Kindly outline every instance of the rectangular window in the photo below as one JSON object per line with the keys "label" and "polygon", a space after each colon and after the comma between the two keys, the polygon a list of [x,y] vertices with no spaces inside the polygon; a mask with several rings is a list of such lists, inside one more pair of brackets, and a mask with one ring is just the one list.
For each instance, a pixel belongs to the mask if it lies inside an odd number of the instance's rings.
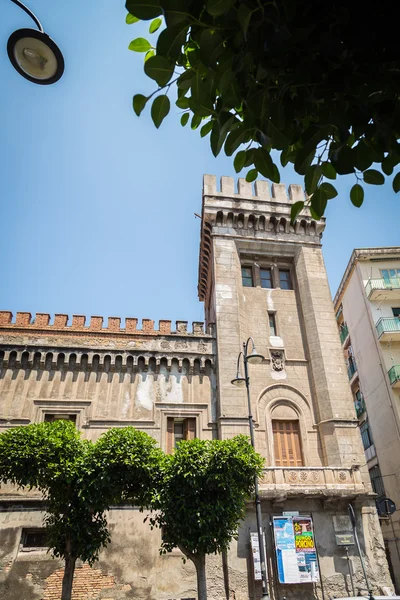
{"label": "rectangular window", "polygon": [[379,497],[385,497],[385,492],[382,475],[381,474],[380,469],[378,465],[369,470],[369,473],[373,490]]}
{"label": "rectangular window", "polygon": [[383,279],[389,283],[391,279],[395,279],[400,278],[400,269],[385,269],[380,271]]}
{"label": "rectangular window", "polygon": [[47,536],[47,532],[43,529],[23,529],[21,539],[22,549],[48,548]]}
{"label": "rectangular window", "polygon": [[270,289],[273,287],[272,282],[272,276],[271,269],[267,269],[261,268],[260,271],[261,287],[263,288]]}
{"label": "rectangular window", "polygon": [[400,308],[392,308],[393,313],[394,317],[400,318]]}
{"label": "rectangular window", "polygon": [[242,285],[245,287],[254,287],[253,278],[252,267],[242,267]]}
{"label": "rectangular window", "polygon": [[279,270],[279,274],[280,288],[282,289],[289,290],[293,289],[291,281],[290,272],[289,270]]}
{"label": "rectangular window", "polygon": [[167,422],[166,449],[166,453],[171,453],[173,449],[177,447],[177,444],[183,440],[190,440],[196,438],[196,418],[184,418],[186,419],[178,418],[168,417]]}
{"label": "rectangular window", "polygon": [[273,313],[269,313],[269,322],[270,336],[277,336],[276,319],[275,314]]}
{"label": "rectangular window", "polygon": [[361,434],[364,450],[366,450],[373,445],[372,433],[368,421],[365,421],[361,424],[360,429]]}
{"label": "rectangular window", "polygon": [[300,439],[299,422],[295,420],[286,421],[276,420],[272,421],[274,445],[275,465],[284,467],[291,466],[297,467],[303,465]]}
{"label": "rectangular window", "polygon": [[53,422],[57,420],[67,420],[72,421],[75,425],[76,423],[76,414],[58,414],[46,413],[45,416],[45,422]]}

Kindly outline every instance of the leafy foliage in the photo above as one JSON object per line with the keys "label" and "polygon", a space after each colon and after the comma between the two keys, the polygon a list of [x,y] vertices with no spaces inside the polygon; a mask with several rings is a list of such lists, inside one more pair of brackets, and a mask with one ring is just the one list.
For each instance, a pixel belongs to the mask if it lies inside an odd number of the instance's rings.
{"label": "leafy foliage", "polygon": [[146,434],[130,427],[110,430],[95,443],[81,439],[73,424],[66,421],[56,421],[52,423],[44,423],[12,428],[0,435],[0,482],[10,482],[23,487],[35,487],[41,491],[46,502],[45,524],[48,531],[48,540],[54,556],[66,559],[62,598],[70,598],[71,589],[64,596],[64,585],[67,574],[72,588],[72,578],[76,558],[86,561],[91,565],[97,560],[101,547],[105,546],[110,540],[105,513],[111,503],[115,504],[128,501],[141,507],[150,505],[152,491],[158,476],[161,452],[156,446],[155,440]]}
{"label": "leafy foliage", "polygon": [[240,521],[244,515],[245,503],[254,491],[254,479],[262,470],[263,460],[254,450],[245,436],[238,436],[228,440],[203,441],[198,439],[181,442],[173,454],[165,457],[163,468],[163,479],[159,486],[154,506],[158,511],[152,520],[153,524],[164,528],[162,551],[170,551],[175,547],[180,547],[189,558],[201,554],[219,553],[228,548],[231,541],[237,534]]}
{"label": "leafy foliage", "polygon": [[[192,115],[191,125],[194,130],[201,125],[201,135],[209,135],[212,152],[216,157],[223,148],[227,156],[234,156],[235,171],[250,168],[245,178],[252,182],[258,174],[278,183],[280,179],[279,167],[271,159],[271,149],[280,151],[281,166],[292,163],[297,173],[304,176],[313,214],[317,217],[322,216],[328,201],[336,196],[333,184],[327,189],[325,179],[335,180],[337,175],[354,174],[357,198],[353,203],[360,207],[360,182],[377,185],[381,184],[400,162],[400,70],[396,19],[390,19],[390,5],[384,2],[374,5],[374,11],[360,10],[358,3],[341,2],[328,4],[315,0],[304,2],[292,0],[127,0],[128,22],[134,19],[151,20],[150,33],[160,30],[160,18],[164,25],[154,46],[156,54],[145,61],[145,73],[160,86],[146,99],[176,84],[178,96],[177,106],[185,111],[180,123],[185,127]],[[394,192],[399,191],[400,182],[397,174],[393,182]],[[167,113],[163,112],[157,121],[158,127]],[[381,166],[380,170],[370,169],[373,163]],[[293,207],[292,219],[298,210]]]}

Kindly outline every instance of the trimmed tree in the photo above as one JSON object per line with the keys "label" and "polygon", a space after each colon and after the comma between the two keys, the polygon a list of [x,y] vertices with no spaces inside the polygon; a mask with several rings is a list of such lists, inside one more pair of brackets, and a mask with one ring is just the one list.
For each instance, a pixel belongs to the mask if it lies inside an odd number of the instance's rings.
{"label": "trimmed tree", "polygon": [[[400,162],[400,55],[397,40],[397,20],[390,18],[392,4],[385,2],[375,3],[372,11],[353,2],[325,3],[315,0],[126,0],[127,24],[150,19],[149,33],[157,39],[136,38],[129,46],[131,50],[145,53],[144,71],[158,86],[148,97],[137,93],[133,98],[133,109],[138,116],[152,98],[151,117],[158,128],[170,109],[169,91],[171,87],[177,90],[176,106],[182,110],[181,124],[200,129],[201,137],[209,136],[211,149],[216,157],[223,148],[227,156],[233,156],[236,173],[247,167],[246,181],[254,181],[259,174],[276,183],[280,182],[280,170],[271,157],[271,150],[279,151],[281,166],[292,163],[296,172],[303,176],[313,218],[323,216],[328,201],[338,194],[330,181],[343,174],[354,174],[354,184],[350,192],[351,202],[358,207],[364,202],[364,184],[381,185]],[[293,221],[305,205],[298,201],[292,208]],[[400,172],[393,179],[394,192],[400,191]],[[375,162],[379,168],[370,168]]]}
{"label": "trimmed tree", "polygon": [[61,600],[71,600],[74,572],[77,559],[93,564],[98,558],[100,551],[110,540],[105,513],[109,505],[129,501],[141,507],[150,505],[151,491],[158,474],[161,452],[156,446],[155,440],[146,434],[129,427],[109,431],[95,443],[80,439],[79,433],[71,422],[57,421],[53,423],[44,423],[12,428],[0,435],[0,482],[9,482],[22,487],[36,488],[42,492],[46,511],[44,522],[47,530],[49,547],[54,556],[65,560]]}
{"label": "trimmed tree", "polygon": [[157,493],[153,505],[157,512],[150,519],[151,525],[162,528],[163,536],[160,552],[167,553],[177,546],[196,568],[199,600],[207,600],[206,569],[206,554],[220,553],[228,549],[232,540],[237,537],[240,522],[244,517],[246,503],[254,492],[254,480],[262,471],[263,459],[255,452],[245,435],[226,440],[203,441],[198,439],[180,442],[174,453],[165,457]]}

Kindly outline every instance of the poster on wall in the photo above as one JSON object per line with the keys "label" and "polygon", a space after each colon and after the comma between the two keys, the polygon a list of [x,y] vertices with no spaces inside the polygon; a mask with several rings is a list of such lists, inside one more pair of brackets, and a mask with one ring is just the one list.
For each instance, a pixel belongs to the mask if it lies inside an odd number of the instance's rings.
{"label": "poster on wall", "polygon": [[[252,532],[250,534],[251,547],[253,560],[254,578],[256,580],[262,580],[262,575],[261,564],[260,553],[258,533]],[[263,532],[264,547],[265,549],[265,536]]]}
{"label": "poster on wall", "polygon": [[278,575],[280,583],[292,584],[299,583],[307,583],[319,581],[318,565],[315,544],[312,521],[311,517],[305,517],[297,516],[295,517],[273,517],[275,545],[278,570]]}

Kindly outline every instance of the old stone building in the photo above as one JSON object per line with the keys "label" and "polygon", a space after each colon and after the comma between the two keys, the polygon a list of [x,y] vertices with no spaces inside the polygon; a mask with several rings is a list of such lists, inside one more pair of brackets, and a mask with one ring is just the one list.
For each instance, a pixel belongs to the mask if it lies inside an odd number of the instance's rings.
{"label": "old stone building", "polygon": [[[306,208],[293,226],[290,222],[290,203],[304,197],[300,186],[272,185],[272,194],[266,182],[258,181],[254,187],[240,178],[237,191],[233,179],[222,177],[220,192],[213,176],[204,177],[199,268],[199,298],[204,301],[206,326],[195,322],[189,332],[185,322],[178,322],[173,332],[169,321],[160,321],[158,331],[151,320],[143,320],[140,330],[135,319],[109,318],[106,328],[101,317],[92,317],[87,325],[83,316],[56,315],[52,322],[47,314],[18,313],[14,322],[11,312],[0,312],[1,373],[0,378],[0,429],[58,418],[73,419],[85,438],[96,439],[106,428],[132,425],[153,435],[167,453],[181,440],[197,436],[204,439],[225,438],[249,431],[246,391],[232,385],[241,344],[251,336],[264,359],[259,365],[250,365],[251,399],[257,449],[266,459],[260,486],[271,598],[328,598],[349,593],[350,583],[344,549],[337,545],[338,535],[351,533],[347,510],[350,501],[355,507],[360,537],[373,590],[383,593],[391,588],[383,544],[335,319],[321,249],[324,220],[315,221]],[[93,570],[83,565],[76,573],[75,598],[172,600],[196,598],[194,567],[183,563],[177,550],[166,556],[159,556],[160,532],[150,530],[141,513],[129,506],[110,510],[112,541]],[[3,486],[0,490],[0,592],[2,600],[57,599],[63,564],[50,558],[41,545],[42,506],[38,494]],[[249,503],[246,518],[223,566],[221,556],[208,558],[209,597],[214,600],[228,597],[243,600],[259,598],[261,587],[254,577],[250,533],[256,531],[254,507]],[[295,522],[318,550],[311,567],[309,551],[282,547],[279,524]],[[353,545],[349,548],[357,587],[365,588],[359,561]]]}

